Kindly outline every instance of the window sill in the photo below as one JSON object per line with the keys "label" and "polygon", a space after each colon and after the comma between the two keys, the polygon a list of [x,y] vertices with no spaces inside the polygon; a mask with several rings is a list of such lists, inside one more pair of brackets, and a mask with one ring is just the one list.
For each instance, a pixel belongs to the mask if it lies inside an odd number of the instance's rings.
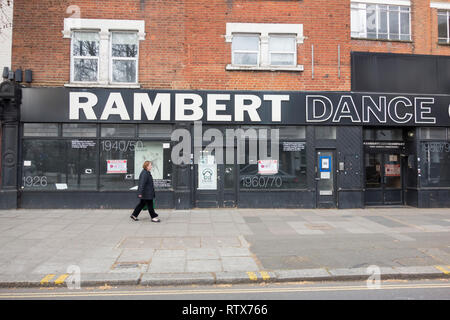
{"label": "window sill", "polygon": [[304,71],[304,69],[303,65],[299,65],[291,67],[273,66],[245,66],[227,65],[226,68],[227,71],[282,71],[299,72]]}
{"label": "window sill", "polygon": [[372,41],[389,42],[409,43],[413,43],[413,41],[411,40],[395,40],[385,39],[381,39],[365,38],[351,37],[351,40],[355,40]]}
{"label": "window sill", "polygon": [[440,44],[438,41],[438,45],[445,46],[450,46],[450,43],[445,43],[441,42]]}
{"label": "window sill", "polygon": [[141,84],[110,84],[112,83],[105,84],[95,83],[91,83],[85,82],[87,83],[68,83],[64,85],[65,87],[74,88],[87,88],[85,87],[94,88],[118,88],[116,89],[124,88],[128,88],[137,89],[141,88]]}

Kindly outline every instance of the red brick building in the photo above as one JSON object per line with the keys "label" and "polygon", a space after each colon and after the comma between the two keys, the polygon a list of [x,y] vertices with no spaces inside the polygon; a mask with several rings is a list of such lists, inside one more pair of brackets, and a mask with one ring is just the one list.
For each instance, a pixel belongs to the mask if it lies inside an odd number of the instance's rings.
{"label": "red brick building", "polygon": [[[286,188],[269,188],[256,167],[248,170],[238,164],[214,168],[218,181],[216,188],[203,190],[200,186],[198,167],[175,167],[164,159],[164,172],[160,172],[162,206],[173,207],[212,206],[361,207],[365,205],[408,204],[418,206],[449,205],[450,174],[441,169],[442,163],[450,160],[448,153],[435,153],[440,162],[439,169],[432,169],[432,156],[425,162],[420,150],[431,149],[431,138],[439,150],[447,148],[450,135],[447,122],[429,121],[427,105],[435,96],[408,112],[409,103],[405,100],[397,107],[399,97],[371,97],[381,105],[384,100],[386,112],[394,114],[392,121],[366,122],[352,113],[351,104],[345,104],[345,97],[357,91],[371,92],[449,95],[449,65],[444,56],[450,56],[450,1],[410,0],[185,0],[33,1],[15,0],[12,57],[12,69],[32,70],[33,81],[25,86],[37,90],[24,89],[23,112],[20,124],[18,174],[23,181],[17,181],[20,206],[31,207],[64,205],[54,199],[56,194],[76,206],[80,199],[86,199],[88,208],[102,205],[88,198],[100,195],[108,199],[117,192],[123,193],[133,187],[137,154],[130,156],[124,177],[108,171],[104,162],[127,157],[114,148],[114,142],[140,141],[141,124],[136,117],[130,120],[136,127],[129,133],[115,126],[128,125],[113,117],[103,124],[100,116],[74,119],[84,123],[71,125],[69,119],[56,121],[28,113],[36,97],[36,108],[50,101],[37,95],[38,89],[50,96],[52,88],[73,92],[94,92],[99,101],[105,93],[119,92],[123,96],[151,90],[150,101],[159,92],[198,94],[205,110],[209,92],[230,95],[229,102],[234,102],[237,94],[253,92],[257,96],[269,92],[277,94],[301,92],[308,99],[308,93],[342,92],[333,108],[341,113],[323,122],[332,133],[321,140],[320,128],[312,125],[316,120],[278,123],[262,120],[261,125],[277,124],[286,130],[285,142],[302,142],[280,161],[280,170],[287,173],[279,179]],[[37,151],[30,144],[38,142],[43,150],[61,150],[62,146],[44,145],[50,136],[61,142],[65,137],[96,142],[71,148],[75,156],[97,159],[90,165],[74,163],[55,172],[43,165],[35,169]],[[161,120],[160,136],[156,138],[164,147],[152,146],[156,123],[148,119],[141,132],[147,132],[148,144],[142,148],[167,153],[168,133],[180,126],[190,126],[189,121]],[[317,171],[324,153],[333,161],[330,178]],[[379,134],[391,136],[381,144],[377,153],[369,147]],[[424,67],[430,73],[420,81],[411,81]],[[37,191],[47,191],[45,204],[39,203]],[[446,100],[436,107],[447,116]],[[314,112],[317,105],[335,98],[323,98],[320,102],[312,100]],[[129,206],[132,200],[120,203],[112,201],[111,206]],[[304,133],[288,135],[289,128]],[[267,195],[267,202],[259,202],[262,193]],[[55,101],[65,101],[63,97],[55,93]],[[88,97],[83,97],[76,101],[81,106]],[[392,152],[392,142],[401,146]],[[403,66],[401,72],[389,66]],[[297,108],[297,104],[290,104],[285,108]],[[68,109],[66,101],[59,108]],[[414,104],[416,96],[408,98]],[[220,182],[221,177],[230,183]],[[354,110],[361,108],[357,102]],[[79,192],[75,197],[70,191]]]}

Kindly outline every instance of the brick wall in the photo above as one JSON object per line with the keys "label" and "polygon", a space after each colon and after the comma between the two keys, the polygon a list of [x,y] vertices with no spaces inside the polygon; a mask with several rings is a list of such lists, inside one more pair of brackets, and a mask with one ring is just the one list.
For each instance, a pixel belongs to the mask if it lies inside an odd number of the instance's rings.
{"label": "brick wall", "polygon": [[[32,69],[34,73],[33,86],[61,86],[69,82],[70,68],[70,39],[62,39],[63,19],[71,16],[65,12],[70,5],[79,5],[81,18],[146,20],[146,39],[140,43],[139,80],[143,88],[180,89],[243,90],[350,90],[350,51],[361,51],[450,55],[450,47],[437,45],[437,22],[436,9],[430,9],[428,0],[411,0],[413,42],[399,42],[350,40],[350,0],[277,0],[273,1],[261,0],[84,0],[74,1],[54,0],[15,0],[13,42],[13,68]],[[225,41],[226,22],[265,23],[303,23],[305,42],[298,45],[298,64],[304,65],[304,72],[236,71],[226,71],[225,66],[231,62],[231,44]],[[340,78],[338,74],[338,45],[341,52]],[[314,80],[312,76],[312,44],[314,48]]]}

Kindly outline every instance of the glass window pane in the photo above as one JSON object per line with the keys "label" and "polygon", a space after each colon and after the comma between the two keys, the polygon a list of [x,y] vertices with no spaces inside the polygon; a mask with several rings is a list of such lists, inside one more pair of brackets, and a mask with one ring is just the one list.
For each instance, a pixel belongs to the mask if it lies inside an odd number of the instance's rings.
{"label": "glass window pane", "polygon": [[242,51],[259,51],[259,35],[251,36],[234,35],[232,41],[232,49],[233,51],[237,50]]}
{"label": "glass window pane", "polygon": [[363,129],[363,134],[364,140],[371,141],[375,140],[375,130],[373,129]]}
{"label": "glass window pane", "polygon": [[280,54],[276,53],[278,54],[271,54],[271,65],[295,65],[295,60],[294,62],[295,56],[295,54]]}
{"label": "glass window pane", "polygon": [[97,126],[94,124],[63,124],[63,137],[96,137],[97,135]]}
{"label": "glass window pane", "polygon": [[450,143],[442,141],[443,142],[425,142],[421,143],[421,155],[422,164],[421,162],[422,173],[420,178],[421,186],[424,187],[450,187],[450,166],[447,164],[450,163]]}
{"label": "glass window pane", "polygon": [[75,32],[73,35],[73,56],[99,56],[99,38],[98,33]]}
{"label": "glass window pane", "polygon": [[375,132],[375,140],[384,141],[402,141],[403,139],[403,133],[402,129],[376,129]]}
{"label": "glass window pane", "polygon": [[96,165],[97,161],[97,147],[95,141],[77,140],[24,140],[23,146],[24,158],[22,184],[25,190],[65,190],[69,191],[76,190],[95,190],[97,187]]}
{"label": "glass window pane", "polygon": [[138,51],[138,41],[136,33],[112,33],[112,57],[130,57],[132,58],[137,57]]}
{"label": "glass window pane", "polygon": [[96,59],[80,59],[76,58],[75,60],[74,58],[74,81],[88,81],[92,82],[97,81],[98,67],[98,60]]}
{"label": "glass window pane", "polygon": [[385,184],[385,188],[393,188],[397,189],[401,188],[401,169],[400,156],[396,155],[384,154],[384,168]]}
{"label": "glass window pane", "polygon": [[409,13],[401,13],[401,34],[404,35],[409,35],[410,33],[409,17]]}
{"label": "glass window pane", "polygon": [[100,151],[100,190],[117,190],[130,191],[137,190],[139,176],[142,170],[143,163],[148,160],[152,162],[152,174],[154,181],[155,189],[166,189],[172,187],[172,174],[171,149],[163,149],[163,142],[140,141],[132,140],[105,140],[101,142]]}
{"label": "glass window pane", "polygon": [[420,135],[421,139],[441,139],[445,140],[447,138],[446,133],[447,135],[447,130],[444,128],[421,128],[420,131]]}
{"label": "glass window pane", "polygon": [[136,126],[133,124],[104,124],[101,128],[101,137],[135,137],[136,133]]}
{"label": "glass window pane", "polygon": [[438,17],[438,37],[446,39],[448,36],[447,32],[448,28],[447,23],[448,23],[446,14],[439,14]]}
{"label": "glass window pane", "polygon": [[376,27],[377,29],[376,20],[376,6],[374,5],[367,5],[366,16],[366,22],[367,32],[368,38],[376,38]]}
{"label": "glass window pane", "polygon": [[396,40],[400,39],[399,38],[399,7],[397,6],[389,6],[389,39]]}
{"label": "glass window pane", "polygon": [[387,6],[379,6],[380,10],[379,11],[378,32],[378,38],[383,39],[387,39],[388,29],[388,25],[387,27],[388,22],[387,21],[388,17]]}
{"label": "glass window pane", "polygon": [[57,137],[58,135],[58,125],[53,123],[25,123],[24,126],[24,136],[27,137],[35,137],[39,136],[44,137]]}
{"label": "glass window pane", "polygon": [[256,53],[235,53],[234,56],[234,64],[239,65],[257,65],[258,60],[257,55]]}
{"label": "glass window pane", "polygon": [[281,52],[279,51],[294,52],[295,50],[295,38],[293,37],[284,37],[270,36],[269,43],[269,49],[270,51],[274,51]]}
{"label": "glass window pane", "polygon": [[280,139],[305,139],[306,137],[306,127],[302,126],[303,127],[283,127],[279,128],[279,133]]}
{"label": "glass window pane", "polygon": [[134,60],[113,60],[113,81],[115,82],[134,83],[137,81],[136,78],[136,61]]}
{"label": "glass window pane", "polygon": [[381,186],[381,154],[366,154],[365,157],[365,162],[366,184],[365,182],[366,188],[380,188]]}
{"label": "glass window pane", "polygon": [[330,127],[316,126],[315,129],[315,135],[316,139],[336,139],[336,127]]}
{"label": "glass window pane", "polygon": [[139,125],[139,137],[143,137],[162,138],[170,138],[173,130],[172,129],[172,125],[162,125],[154,124],[156,125],[150,124],[141,124],[143,125]]}

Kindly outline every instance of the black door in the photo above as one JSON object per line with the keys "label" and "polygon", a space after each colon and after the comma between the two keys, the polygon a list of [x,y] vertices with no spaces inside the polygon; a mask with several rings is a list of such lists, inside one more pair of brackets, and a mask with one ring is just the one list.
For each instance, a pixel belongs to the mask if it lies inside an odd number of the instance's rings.
{"label": "black door", "polygon": [[336,208],[337,206],[336,202],[335,173],[335,154],[334,150],[317,150],[316,155],[316,186],[317,204],[317,208]]}
{"label": "black door", "polygon": [[207,151],[199,151],[199,163],[195,165],[195,206],[201,208],[236,207],[236,173],[236,164],[218,164],[215,155],[211,154]]}
{"label": "black door", "polygon": [[366,189],[365,194],[365,205],[399,205],[403,204],[402,167],[400,154],[380,153],[366,153],[365,158],[365,171],[366,181],[365,185]]}

